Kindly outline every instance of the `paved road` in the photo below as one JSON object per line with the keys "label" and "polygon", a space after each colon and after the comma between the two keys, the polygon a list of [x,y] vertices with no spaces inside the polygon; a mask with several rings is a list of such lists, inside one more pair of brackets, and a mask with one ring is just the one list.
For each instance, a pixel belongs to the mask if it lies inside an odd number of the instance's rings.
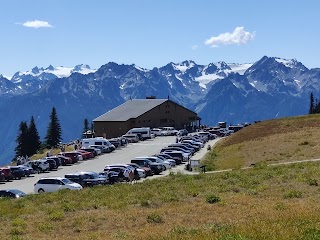
{"label": "paved road", "polygon": [[[26,193],[33,193],[33,186],[36,181],[41,177],[57,176],[61,176],[78,171],[90,171],[101,172],[106,165],[120,163],[129,163],[132,158],[139,156],[146,156],[151,155],[157,153],[164,147],[175,142],[175,137],[171,136],[167,136],[165,137],[158,137],[154,139],[147,140],[142,142],[131,144],[125,147],[117,149],[114,152],[102,155],[99,156],[91,160],[82,161],[78,163],[74,164],[70,166],[62,166],[56,171],[51,171],[46,173],[36,174],[30,177],[19,180],[15,180],[10,182],[0,183],[0,190],[5,189],[9,189],[13,188],[18,189]],[[200,159],[207,151],[205,147],[203,149],[193,156],[193,159]],[[181,165],[172,171],[181,171],[187,173],[191,173],[184,170],[184,165]],[[168,171],[163,172],[160,176],[168,175],[170,170],[166,170]],[[211,141],[210,144],[212,145],[215,143]],[[156,176],[150,177],[155,178]]]}

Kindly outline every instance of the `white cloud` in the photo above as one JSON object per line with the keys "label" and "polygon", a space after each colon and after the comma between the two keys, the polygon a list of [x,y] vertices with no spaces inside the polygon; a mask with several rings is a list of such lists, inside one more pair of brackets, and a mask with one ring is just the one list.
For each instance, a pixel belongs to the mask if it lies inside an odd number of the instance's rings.
{"label": "white cloud", "polygon": [[236,27],[234,31],[231,33],[229,32],[223,33],[217,36],[209,38],[205,42],[206,45],[210,45],[212,47],[217,47],[220,45],[227,45],[236,44],[240,45],[241,44],[245,44],[254,39],[255,35],[255,32],[251,33],[244,30],[244,27]]}
{"label": "white cloud", "polygon": [[24,25],[22,26],[33,28],[40,28],[44,27],[48,28],[49,27],[54,27],[48,23],[49,22],[36,20],[34,21],[27,21],[21,24]]}
{"label": "white cloud", "polygon": [[192,48],[192,50],[194,50],[198,49],[198,45],[193,45]]}

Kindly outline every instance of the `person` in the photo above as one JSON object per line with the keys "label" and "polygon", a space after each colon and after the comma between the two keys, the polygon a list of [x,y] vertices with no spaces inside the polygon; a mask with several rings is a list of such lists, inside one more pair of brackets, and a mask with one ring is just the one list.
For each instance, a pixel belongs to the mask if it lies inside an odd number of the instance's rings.
{"label": "person", "polygon": [[77,150],[78,148],[77,142],[74,146],[74,149]]}
{"label": "person", "polygon": [[21,160],[20,155],[17,159],[17,166],[20,165],[21,165]]}
{"label": "person", "polygon": [[138,170],[135,168],[134,171],[134,178],[136,181],[139,180],[140,177],[139,176]]}
{"label": "person", "polygon": [[176,138],[176,143],[178,143],[179,142],[178,135]]}
{"label": "person", "polygon": [[207,150],[210,151],[211,150],[211,146],[210,143],[207,147]]}
{"label": "person", "polygon": [[110,170],[107,175],[108,176],[108,180],[110,185],[114,184],[114,180],[111,172]]}

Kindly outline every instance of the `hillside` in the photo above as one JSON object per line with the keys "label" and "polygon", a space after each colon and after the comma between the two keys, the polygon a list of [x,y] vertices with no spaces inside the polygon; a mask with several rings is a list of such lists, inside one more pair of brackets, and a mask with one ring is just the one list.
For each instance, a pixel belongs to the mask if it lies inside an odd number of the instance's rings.
{"label": "hillside", "polygon": [[[237,168],[254,163],[261,163],[247,170],[237,169],[230,172],[189,176],[178,174],[155,180],[149,180],[135,184],[121,184],[110,187],[99,187],[70,192],[64,191],[52,194],[32,195],[16,200],[0,199],[0,216],[1,222],[0,239],[188,239],[319,239],[320,235],[319,221],[320,192],[318,184],[320,180],[320,162],[301,163],[281,166],[267,167],[265,163],[312,158],[317,157],[317,144],[320,116],[313,115],[262,122],[248,127],[221,141],[214,150],[216,158],[206,160],[208,164],[212,160],[216,169],[226,168],[222,161],[229,159],[228,167]],[[208,203],[215,199],[217,203]],[[260,153],[264,149],[269,149]]]}
{"label": "hillside", "polygon": [[209,170],[233,169],[243,167],[247,167],[253,164],[269,164],[283,162],[320,158],[320,115],[316,114],[314,115],[309,115],[287,118],[270,120],[257,123],[247,127],[220,142],[210,154],[204,162],[208,167]]}

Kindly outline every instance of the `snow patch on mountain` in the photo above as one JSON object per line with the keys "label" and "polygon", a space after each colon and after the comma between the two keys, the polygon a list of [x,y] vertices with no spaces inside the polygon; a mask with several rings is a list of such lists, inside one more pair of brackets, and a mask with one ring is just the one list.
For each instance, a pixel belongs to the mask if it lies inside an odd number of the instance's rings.
{"label": "snow patch on mountain", "polygon": [[46,74],[44,73],[52,74],[58,77],[58,78],[69,77],[72,73],[77,72],[85,75],[96,71],[95,69],[91,69],[89,65],[81,64],[77,65],[73,68],[60,66],[54,67],[51,65],[46,68],[41,68],[35,67],[30,71],[21,72],[17,72],[12,78],[11,80],[12,80],[16,83],[18,83],[22,81],[22,77],[25,76],[29,76],[38,77],[41,75]]}
{"label": "snow patch on mountain", "polygon": [[225,78],[216,74],[204,74],[199,77],[195,78],[196,81],[198,81],[200,86],[205,89],[207,88],[206,85],[212,81],[216,81],[214,80]]}
{"label": "snow patch on mountain", "polygon": [[230,73],[228,72],[237,73],[239,73],[237,74],[243,75],[246,70],[254,64],[248,63],[242,64],[232,63],[228,63],[228,66],[232,69],[226,72]]}
{"label": "snow patch on mountain", "polygon": [[189,60],[190,61],[185,61],[180,63],[174,64],[172,64],[172,65],[174,69],[183,73],[185,72],[189,69],[195,66],[195,63],[194,62]]}
{"label": "snow patch on mountain", "polygon": [[280,63],[287,67],[292,68],[296,65],[297,61],[298,60],[292,59],[285,59],[274,57],[276,58],[274,58],[276,62]]}
{"label": "snow patch on mountain", "polygon": [[[203,71],[201,72],[201,76],[195,78],[196,81],[198,81],[200,86],[205,89],[207,88],[206,85],[211,82],[216,80],[225,78],[227,76],[232,73],[237,73],[241,75],[243,75],[246,70],[253,65],[248,63],[244,64],[228,63],[227,64],[223,62],[219,62],[217,63],[212,63],[204,67]],[[217,69],[215,73],[210,74],[206,74],[206,70],[211,67],[213,66],[213,65],[217,67]]]}
{"label": "snow patch on mountain", "polygon": [[138,66],[134,64],[133,66],[135,66],[133,67],[140,71],[144,72],[148,72],[149,70]]}

